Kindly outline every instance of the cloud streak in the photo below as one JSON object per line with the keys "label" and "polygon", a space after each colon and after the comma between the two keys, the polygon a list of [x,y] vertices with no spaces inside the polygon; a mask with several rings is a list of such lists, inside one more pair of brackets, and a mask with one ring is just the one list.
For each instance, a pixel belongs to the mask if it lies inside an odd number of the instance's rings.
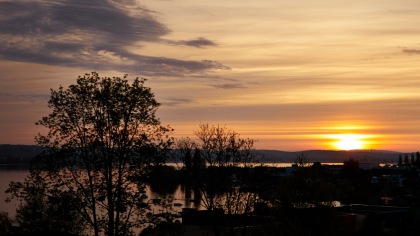
{"label": "cloud streak", "polygon": [[237,84],[238,83],[234,84],[222,84],[210,85],[215,88],[226,89],[240,89],[247,88],[247,87],[241,84]]}
{"label": "cloud streak", "polygon": [[406,48],[402,50],[403,53],[411,55],[419,55],[420,53],[420,49],[412,49]]}
{"label": "cloud streak", "polygon": [[162,104],[168,106],[177,106],[185,104],[189,104],[193,102],[193,100],[184,98],[168,98],[164,100]]}
{"label": "cloud streak", "polygon": [[0,92],[0,100],[1,100],[0,104],[4,104],[12,102],[12,103],[17,102],[26,102],[33,103],[46,102],[50,98],[50,94],[16,94]]}
{"label": "cloud streak", "polygon": [[200,48],[216,46],[218,45],[214,42],[205,38],[201,37],[199,37],[199,38],[191,40],[186,40],[172,41],[168,40],[167,43],[171,45],[180,45],[193,47]]}
{"label": "cloud streak", "polygon": [[90,1],[78,0],[59,0],[57,1],[12,1],[0,2],[0,55],[0,59],[27,62],[100,70],[102,69],[123,71],[130,73],[140,73],[151,76],[173,76],[189,74],[198,74],[213,70],[223,69],[227,67],[218,62],[209,60],[198,61],[184,60],[172,58],[143,55],[134,53],[128,50],[128,46],[143,45],[148,42],[157,42],[177,46],[181,45],[199,48],[217,45],[213,42],[201,37],[191,40],[169,41],[161,38],[171,32],[169,28],[157,20],[153,12],[133,1],[116,1],[94,0]]}

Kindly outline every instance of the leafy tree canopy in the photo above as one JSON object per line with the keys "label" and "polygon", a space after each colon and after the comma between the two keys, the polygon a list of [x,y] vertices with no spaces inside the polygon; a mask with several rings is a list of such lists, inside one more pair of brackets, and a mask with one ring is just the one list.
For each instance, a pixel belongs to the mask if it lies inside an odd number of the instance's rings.
{"label": "leafy tree canopy", "polygon": [[112,235],[125,235],[133,233],[133,229],[147,222],[145,204],[139,200],[144,188],[142,177],[146,175],[150,165],[161,163],[165,161],[165,156],[173,142],[170,136],[171,128],[161,126],[159,120],[155,114],[159,105],[150,89],[144,85],[146,80],[137,78],[130,84],[126,74],[123,78],[115,77],[101,77],[94,72],[78,78],[76,84],[71,85],[67,88],[60,86],[58,90],[51,90],[51,97],[48,103],[51,113],[35,124],[48,128],[48,134],[39,134],[36,138],[37,144],[48,148],[48,153],[37,158],[38,162],[38,168],[37,174],[46,181],[50,197],[73,196],[78,204],[77,209],[89,228],[97,235],[103,234]]}

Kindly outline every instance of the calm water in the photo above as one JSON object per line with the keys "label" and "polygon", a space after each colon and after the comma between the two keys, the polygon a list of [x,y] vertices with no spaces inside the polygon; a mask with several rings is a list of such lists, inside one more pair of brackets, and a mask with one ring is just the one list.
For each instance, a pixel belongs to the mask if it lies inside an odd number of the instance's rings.
{"label": "calm water", "polygon": [[[4,166],[0,166],[0,211],[8,212],[10,216],[15,216],[15,210],[18,206],[19,202],[15,200],[9,203],[5,203],[5,199],[11,195],[5,193],[8,186],[11,181],[24,181],[25,177],[29,174],[29,169],[17,169],[19,168],[10,169]],[[202,209],[202,206],[196,205],[189,199],[185,199],[185,193],[181,186],[178,186],[170,196],[172,204],[177,203],[175,208],[188,207],[192,207]],[[264,163],[264,166],[281,167],[291,167],[293,163]],[[148,188],[147,187],[146,192],[149,200],[155,198],[164,198],[164,196],[155,193]],[[171,163],[168,165],[174,166],[180,168],[182,164]],[[333,165],[342,165],[342,163],[327,163]]]}
{"label": "calm water", "polygon": [[10,197],[10,195],[5,193],[6,189],[7,189],[10,182],[13,181],[24,181],[25,177],[29,174],[29,170],[21,169],[11,169],[1,168],[0,171],[0,211],[3,211],[9,213],[10,217],[15,215],[15,210],[17,207],[19,202],[17,201],[13,201],[9,203],[6,203],[5,200],[8,197]]}
{"label": "calm water", "polygon": [[[11,195],[6,193],[5,193],[11,181],[24,181],[25,177],[29,174],[29,169],[8,169],[4,167],[0,167],[0,211],[7,212],[11,216],[15,216],[15,211],[20,202],[15,200],[6,204],[5,199]],[[184,199],[184,190],[181,186],[177,186],[173,193],[169,194],[170,202],[171,204],[178,203],[173,207],[176,212],[179,209],[180,212],[182,207],[193,207],[202,208],[199,206],[195,206],[193,202],[189,199]],[[149,188],[146,188],[146,193],[147,197],[146,201],[150,201],[154,198],[158,198],[163,199],[165,196],[159,194],[154,192]],[[152,206],[153,213],[158,213],[163,210]]]}

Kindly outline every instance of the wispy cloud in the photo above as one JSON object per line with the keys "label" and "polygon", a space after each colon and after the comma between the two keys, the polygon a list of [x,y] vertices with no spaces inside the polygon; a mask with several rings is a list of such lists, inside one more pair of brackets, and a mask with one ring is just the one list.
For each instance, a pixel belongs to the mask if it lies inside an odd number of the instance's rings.
{"label": "wispy cloud", "polygon": [[404,53],[412,55],[419,54],[420,54],[420,49],[415,49],[405,48],[401,51]]}
{"label": "wispy cloud", "polygon": [[242,84],[238,84],[238,83],[236,84],[220,84],[210,85],[215,88],[228,89],[239,89],[248,88]]}
{"label": "wispy cloud", "polygon": [[[13,1],[0,2],[0,59],[27,62],[94,69],[103,69],[124,71],[129,73],[138,72],[148,76],[198,74],[215,69],[222,69],[227,68],[220,63],[211,60],[195,61],[189,61],[173,58],[147,56],[128,51],[127,46],[140,45],[151,42],[169,43],[161,38],[171,32],[166,25],[157,20],[153,12],[131,0],[93,0],[89,1],[81,0],[32,1]],[[217,45],[208,39],[200,37],[196,39],[190,40],[173,41],[172,45],[183,45],[200,48]]]}
{"label": "wispy cloud", "polygon": [[30,103],[34,103],[32,104],[43,102],[47,102],[50,97],[50,94],[17,94],[0,92],[0,104],[13,103],[19,103],[23,102]]}
{"label": "wispy cloud", "polygon": [[193,102],[194,101],[190,99],[180,98],[167,98],[163,101],[163,105],[170,106],[176,106],[184,104],[188,104]]}
{"label": "wispy cloud", "polygon": [[191,40],[186,40],[172,41],[170,40],[166,41],[168,44],[173,45],[181,45],[193,47],[200,48],[208,47],[212,46],[216,46],[218,45],[214,42],[208,39],[201,37],[199,37],[199,38]]}

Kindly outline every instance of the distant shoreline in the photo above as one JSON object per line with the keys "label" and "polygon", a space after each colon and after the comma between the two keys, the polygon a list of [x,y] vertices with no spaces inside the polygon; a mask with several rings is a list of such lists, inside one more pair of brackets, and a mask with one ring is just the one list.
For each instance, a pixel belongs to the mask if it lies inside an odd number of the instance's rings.
{"label": "distant shoreline", "polygon": [[[337,150],[317,150],[295,151],[265,150],[261,149],[255,149],[254,153],[261,163],[294,163],[298,155],[302,155],[307,159],[309,163],[319,162],[324,163],[341,163],[350,159],[358,161],[362,163],[388,163],[390,164],[398,162],[399,155],[405,156],[406,155],[411,155],[411,153],[407,153],[383,150],[351,150],[347,151]],[[0,144],[0,165],[16,165],[29,166],[31,159],[40,154],[45,149],[36,145],[22,145]]]}

